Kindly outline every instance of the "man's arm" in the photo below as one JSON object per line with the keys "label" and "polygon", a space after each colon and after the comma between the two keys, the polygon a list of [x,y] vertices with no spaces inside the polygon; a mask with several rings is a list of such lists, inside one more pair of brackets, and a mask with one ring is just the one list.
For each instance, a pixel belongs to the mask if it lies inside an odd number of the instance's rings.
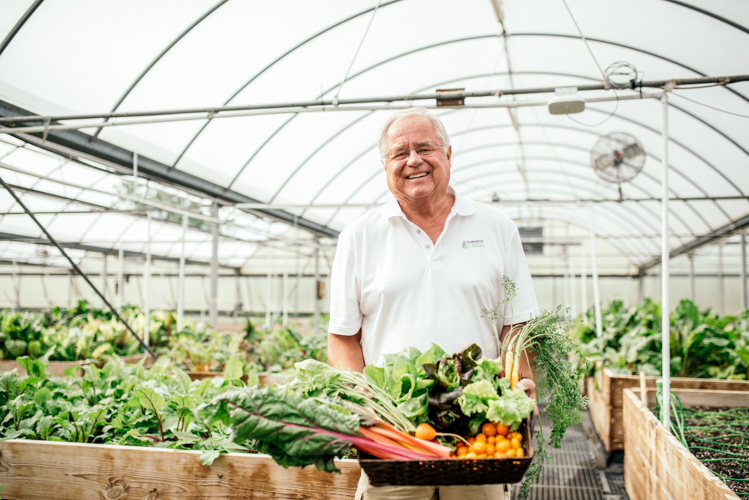
{"label": "man's arm", "polygon": [[[516,385],[524,390],[528,396],[534,399],[536,398],[535,384],[533,378],[532,365],[534,354],[529,353],[527,357],[525,352],[522,352],[519,360],[514,361],[519,364],[519,373],[520,377],[528,377],[528,378],[520,380]],[[513,325],[513,331],[510,333],[510,325],[504,326],[501,333],[502,342],[508,333],[512,338],[519,333],[520,330],[525,323],[521,323]],[[531,364],[529,366],[529,360]],[[509,374],[504,375],[509,376]]]}
{"label": "man's arm", "polygon": [[363,372],[364,366],[363,352],[361,346],[361,329],[354,335],[347,336],[328,333],[328,349],[327,353],[329,365],[345,370],[349,369],[358,372]]}

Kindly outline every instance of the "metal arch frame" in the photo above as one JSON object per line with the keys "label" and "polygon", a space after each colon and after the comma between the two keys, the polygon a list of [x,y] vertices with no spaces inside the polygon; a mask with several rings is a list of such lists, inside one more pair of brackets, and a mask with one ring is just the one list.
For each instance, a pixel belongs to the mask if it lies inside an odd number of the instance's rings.
{"label": "metal arch frame", "polygon": [[701,8],[694,6],[682,1],[676,0],[664,0],[674,4],[688,9],[693,10],[699,13],[713,18],[731,26],[744,32],[749,34],[749,29],[741,25],[723,17],[711,12]]}
{"label": "metal arch frame", "polygon": [[[468,170],[490,163],[499,163],[511,160],[515,160],[518,158],[508,158],[506,159],[489,159],[480,161],[451,171],[451,179],[453,173],[462,173]],[[584,163],[571,160],[560,160],[551,157],[533,156],[526,156],[528,160],[546,161],[551,162],[562,161],[571,166],[587,168],[588,166]],[[528,169],[527,173],[540,173],[565,175],[588,182],[592,182],[597,185],[595,179],[575,174],[566,174],[552,170]],[[690,235],[694,237],[698,236],[691,227],[684,222],[679,215],[675,213],[670,208],[669,212],[686,228]],[[492,176],[511,174],[516,173],[508,170],[508,172],[497,172],[486,175]],[[649,194],[645,189],[632,183],[633,188],[643,193]],[[490,190],[489,188],[473,186],[468,186],[474,190]],[[613,189],[612,185],[603,185],[609,189]],[[712,227],[703,219],[709,230]],[[677,193],[670,189],[676,197],[680,197]],[[653,214],[653,218],[659,220],[659,218]],[[460,182],[466,185],[466,180]],[[643,223],[646,223],[644,219],[641,219]]]}
{"label": "metal arch frame", "polygon": [[[377,67],[397,59],[425,50],[454,43],[492,38],[501,38],[505,35],[491,34],[493,35],[480,35],[445,41],[411,50],[395,56],[385,59],[350,76],[346,81],[350,80]],[[693,72],[702,76],[706,75],[686,65],[660,55],[624,44],[592,38],[587,38],[590,40],[612,45],[642,53],[658,58]],[[317,36],[353,18],[352,17],[328,28],[296,46],[269,65],[251,79],[238,91],[223,104],[226,105],[263,72],[292,52]],[[182,157],[211,121],[209,119],[190,141],[180,154],[172,166],[174,169]],[[524,33],[512,34],[508,33],[505,37],[519,36],[557,36],[567,38],[580,39],[579,36],[556,34],[534,33]],[[724,87],[749,103],[748,98],[726,86]],[[318,96],[318,99],[338,87],[338,83]],[[296,116],[296,114],[274,132],[271,137],[275,136],[284,126]],[[596,80],[592,78],[575,75],[566,75],[569,76]],[[244,169],[259,151],[258,149],[243,168]],[[354,17],[369,12],[365,11]],[[265,146],[266,142],[261,147]]]}
{"label": "metal arch frame", "polygon": [[[268,70],[287,56],[316,38],[329,31],[358,17],[366,14],[374,10],[374,7],[360,12],[329,26],[307,38],[278,57],[254,75],[225,101],[224,106],[227,105],[255,80]],[[211,121],[212,120],[206,120],[202,127],[188,143],[179,155],[171,167],[173,170],[176,166],[187,151]],[[379,5],[379,8],[383,8],[399,2],[402,0],[390,0]]]}
{"label": "metal arch frame", "polygon": [[28,20],[33,14],[43,1],[44,0],[35,0],[33,4],[29,7],[6,36],[4,40],[0,44],[0,55],[1,55],[13,39]]}
{"label": "metal arch frame", "polygon": [[[220,1],[207,11],[187,28],[184,30],[164,49],[156,57],[136,78],[112,108],[110,112],[115,112],[135,87],[145,76],[161,59],[172,48],[194,28],[219,8],[229,1],[227,0],[218,0]],[[98,127],[93,136],[94,140],[98,137],[103,127]],[[108,120],[104,120],[105,124]]]}

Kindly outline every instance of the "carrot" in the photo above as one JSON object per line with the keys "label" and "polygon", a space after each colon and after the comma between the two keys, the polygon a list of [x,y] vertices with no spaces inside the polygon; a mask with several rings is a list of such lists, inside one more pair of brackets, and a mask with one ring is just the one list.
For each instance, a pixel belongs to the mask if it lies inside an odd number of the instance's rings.
{"label": "carrot", "polygon": [[512,376],[514,367],[513,364],[514,359],[513,354],[511,350],[508,350],[507,355],[506,353],[505,368],[505,376],[509,378]]}

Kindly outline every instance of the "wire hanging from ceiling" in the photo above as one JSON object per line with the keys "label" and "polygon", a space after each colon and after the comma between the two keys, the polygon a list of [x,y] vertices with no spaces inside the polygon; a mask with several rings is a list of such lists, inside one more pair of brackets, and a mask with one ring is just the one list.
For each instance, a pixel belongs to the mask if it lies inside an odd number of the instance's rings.
{"label": "wire hanging from ceiling", "polygon": [[707,104],[694,100],[672,91],[672,94],[681,98],[687,100],[691,102],[717,111],[735,116],[743,118],[749,118],[749,115],[744,115],[717,108]]}

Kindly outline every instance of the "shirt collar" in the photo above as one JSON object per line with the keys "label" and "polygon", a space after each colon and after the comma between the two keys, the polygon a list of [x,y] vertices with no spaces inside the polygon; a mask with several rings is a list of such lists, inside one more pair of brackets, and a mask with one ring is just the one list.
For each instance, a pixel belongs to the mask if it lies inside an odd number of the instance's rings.
{"label": "shirt collar", "polygon": [[[449,186],[447,191],[455,197],[455,202],[450,212],[454,211],[457,215],[464,216],[472,215],[475,211],[473,204],[467,199],[457,194],[453,188]],[[389,219],[393,217],[401,217],[406,218],[399,204],[395,198],[394,198],[384,206],[383,212],[383,216],[385,219]]]}

